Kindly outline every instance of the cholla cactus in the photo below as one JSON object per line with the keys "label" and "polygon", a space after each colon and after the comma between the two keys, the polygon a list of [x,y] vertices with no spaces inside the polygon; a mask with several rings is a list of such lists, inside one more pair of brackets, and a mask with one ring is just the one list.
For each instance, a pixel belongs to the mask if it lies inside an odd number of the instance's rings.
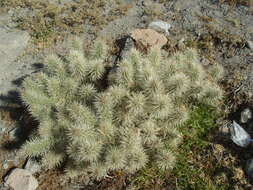
{"label": "cholla cactus", "polygon": [[[51,55],[46,58],[44,71],[36,74],[26,79],[23,84],[22,98],[32,114],[40,123],[37,134],[23,146],[22,151],[26,156],[34,157],[41,156],[43,165],[48,168],[56,167],[64,163],[68,175],[72,177],[84,174],[99,178],[107,176],[110,171],[121,170],[132,173],[152,162],[164,170],[172,168],[175,161],[174,152],[180,142],[181,136],[177,128],[188,119],[189,104],[200,102],[216,105],[222,97],[222,92],[211,76],[207,74],[198,61],[197,53],[191,49],[173,56],[169,59],[163,58],[159,50],[153,49],[147,55],[143,55],[137,50],[132,50],[128,58],[118,64],[116,71],[110,73],[104,64],[107,54],[107,49],[104,43],[96,42],[90,54],[85,57],[81,44],[74,41],[68,56],[62,59],[55,55]],[[220,76],[216,69],[213,76]]]}

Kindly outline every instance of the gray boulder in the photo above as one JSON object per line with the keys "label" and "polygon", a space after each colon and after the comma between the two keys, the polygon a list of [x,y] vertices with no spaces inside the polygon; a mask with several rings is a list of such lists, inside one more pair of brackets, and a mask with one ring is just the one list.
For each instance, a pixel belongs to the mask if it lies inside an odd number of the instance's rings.
{"label": "gray boulder", "polygon": [[10,174],[6,177],[5,178],[5,186],[9,187],[15,190],[34,190],[38,187],[38,183],[36,179],[36,178],[33,177],[31,173],[27,170],[17,168],[13,170],[12,170]]}

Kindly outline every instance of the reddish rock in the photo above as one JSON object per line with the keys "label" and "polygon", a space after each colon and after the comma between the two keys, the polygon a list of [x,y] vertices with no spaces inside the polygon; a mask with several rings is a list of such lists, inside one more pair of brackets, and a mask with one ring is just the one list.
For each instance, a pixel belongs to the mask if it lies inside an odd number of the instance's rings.
{"label": "reddish rock", "polygon": [[137,29],[131,32],[131,36],[136,42],[136,44],[137,48],[142,50],[146,50],[152,47],[153,48],[161,48],[167,43],[167,39],[164,35],[159,33],[152,29]]}

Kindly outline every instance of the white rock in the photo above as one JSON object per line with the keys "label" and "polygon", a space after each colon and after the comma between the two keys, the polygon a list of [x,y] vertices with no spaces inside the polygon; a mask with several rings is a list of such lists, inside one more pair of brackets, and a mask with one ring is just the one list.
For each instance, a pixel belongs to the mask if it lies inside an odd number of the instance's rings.
{"label": "white rock", "polygon": [[236,144],[241,147],[247,147],[251,142],[251,138],[249,134],[238,124],[234,121],[233,122],[233,123],[230,128],[231,136],[232,141]]}
{"label": "white rock", "polygon": [[252,113],[250,109],[248,108],[244,109],[241,113],[241,123],[247,123],[252,117]]}
{"label": "white rock", "polygon": [[159,32],[163,32],[167,34],[169,34],[169,30],[171,27],[172,26],[168,23],[160,20],[156,21],[154,21],[149,24],[148,28],[154,29],[155,30]]}
{"label": "white rock", "polygon": [[247,41],[247,45],[252,51],[253,49],[253,41],[249,41],[251,40]]}
{"label": "white rock", "polygon": [[34,190],[38,187],[38,183],[37,181],[28,170],[26,170],[17,168],[13,170],[12,170],[10,174],[5,178],[5,186],[7,186],[15,190]]}

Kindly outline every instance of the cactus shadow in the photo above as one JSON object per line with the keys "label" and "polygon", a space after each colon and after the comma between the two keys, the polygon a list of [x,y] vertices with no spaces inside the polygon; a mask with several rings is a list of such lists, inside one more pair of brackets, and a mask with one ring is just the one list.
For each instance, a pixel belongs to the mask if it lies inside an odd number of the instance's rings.
{"label": "cactus shadow", "polygon": [[[19,92],[17,91],[10,91],[5,95],[0,95],[0,110],[1,114],[8,116],[6,120],[11,121],[11,123],[15,123],[14,127],[13,129],[6,127],[8,132],[4,132],[3,137],[4,137],[1,146],[2,149],[10,151],[13,150],[19,149],[29,137],[32,132],[37,128],[38,124],[31,116],[28,111],[27,109],[22,103]],[[9,138],[11,134],[12,138]]]}

